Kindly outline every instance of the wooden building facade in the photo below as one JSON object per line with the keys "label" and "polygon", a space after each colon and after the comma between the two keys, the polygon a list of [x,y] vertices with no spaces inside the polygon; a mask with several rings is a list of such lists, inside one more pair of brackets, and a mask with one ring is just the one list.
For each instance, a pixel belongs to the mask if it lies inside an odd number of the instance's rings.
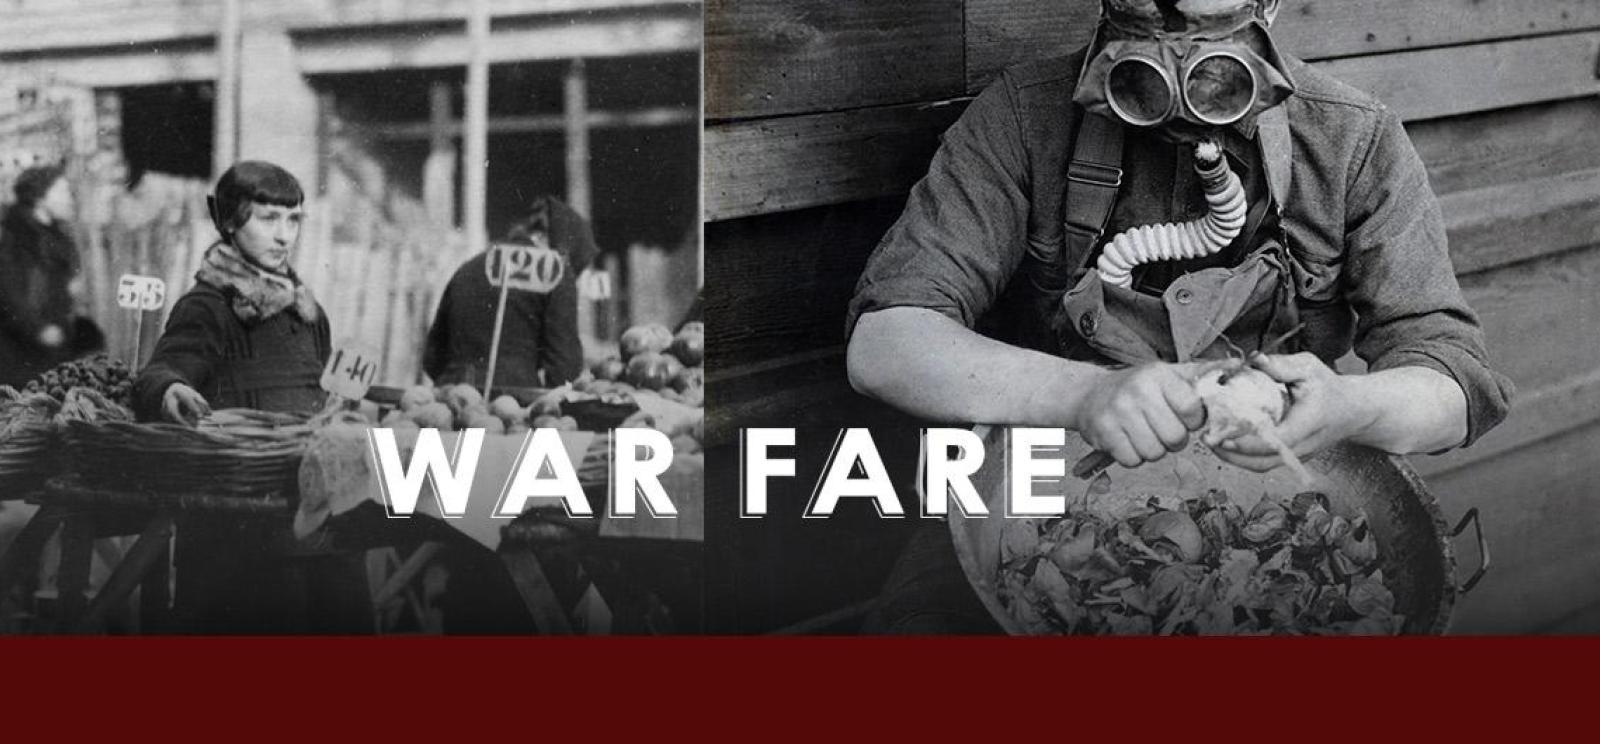
{"label": "wooden building facade", "polygon": [[[998,71],[1015,62],[1074,49],[1088,41],[1099,6],[1092,0],[914,0],[896,3],[819,0],[710,0],[706,12],[705,204],[711,373],[713,458],[711,604],[728,630],[769,630],[821,615],[811,628],[849,629],[852,602],[870,602],[909,526],[902,520],[862,519],[803,525],[798,517],[833,438],[801,437],[798,485],[770,496],[776,516],[759,523],[737,520],[737,431],[742,427],[876,425],[909,432],[906,449],[914,449],[915,423],[851,392],[844,371],[843,313],[865,259],[898,213],[908,189],[924,172],[939,135]],[[1455,630],[1467,633],[1600,632],[1600,420],[1600,345],[1593,340],[1600,309],[1600,4],[1584,0],[1411,0],[1286,0],[1274,34],[1283,49],[1376,96],[1402,115],[1446,213],[1452,257],[1465,293],[1485,323],[1492,361],[1520,388],[1510,419],[1473,447],[1444,456],[1412,458],[1452,519],[1478,507],[1494,554],[1488,579],[1458,605]],[[1471,545],[1461,544],[1464,564],[1477,560]],[[904,478],[907,453],[890,467]]]}

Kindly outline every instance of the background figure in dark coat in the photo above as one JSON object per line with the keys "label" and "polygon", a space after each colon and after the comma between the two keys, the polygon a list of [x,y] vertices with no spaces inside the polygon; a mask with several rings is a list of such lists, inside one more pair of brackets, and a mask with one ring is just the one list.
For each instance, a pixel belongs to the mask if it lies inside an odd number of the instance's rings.
{"label": "background figure in dark coat", "polygon": [[[591,264],[599,252],[588,222],[560,200],[546,196],[534,200],[528,217],[510,230],[502,244],[533,246],[534,255],[559,257],[559,281],[552,287],[520,288],[516,280],[508,294],[495,382],[499,386],[528,387],[556,386],[578,377],[585,364],[577,327],[577,275]],[[468,383],[482,388],[486,376],[500,287],[488,277],[488,252],[469,258],[455,273],[446,288],[425,344],[423,368],[436,384]],[[556,264],[547,262],[540,266],[512,268],[514,280],[519,273],[550,278]]]}
{"label": "background figure in dark coat", "polygon": [[26,169],[17,179],[14,188],[17,199],[0,222],[0,383],[20,387],[55,365],[73,359],[80,351],[74,331],[74,301],[69,287],[80,266],[78,251],[65,225],[75,212],[73,197],[62,170],[56,166]]}

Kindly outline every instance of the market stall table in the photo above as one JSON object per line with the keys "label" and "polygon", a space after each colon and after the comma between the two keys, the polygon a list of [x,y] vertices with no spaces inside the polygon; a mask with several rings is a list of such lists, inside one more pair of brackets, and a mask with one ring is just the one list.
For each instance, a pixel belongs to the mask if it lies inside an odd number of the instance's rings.
{"label": "market stall table", "polygon": [[[80,475],[55,476],[27,499],[41,507],[0,559],[0,617],[12,617],[12,588],[35,569],[46,542],[59,529],[63,537],[54,632],[92,633],[101,629],[109,615],[140,589],[140,632],[173,631],[168,565],[171,537],[186,524],[214,517],[270,520],[283,526],[282,552],[287,557],[304,550],[288,533],[296,499],[282,492],[251,496],[161,492],[147,489],[119,489],[86,483]],[[693,565],[699,528],[687,532],[676,522],[661,522],[663,529],[651,530],[649,518],[629,523],[624,535],[606,519],[564,524],[532,513],[505,526],[506,538],[497,550],[540,633],[662,631],[656,599],[631,576],[643,573],[618,567],[631,562],[675,566]],[[136,538],[92,601],[85,597],[94,539],[136,534]],[[404,591],[441,547],[439,543],[423,541],[386,581],[373,587],[375,608],[381,608]],[[569,567],[581,590],[558,591],[543,563],[553,559]],[[691,500],[695,524],[699,522],[698,498]],[[401,538],[388,545],[416,544],[415,540]],[[621,603],[617,609],[606,604],[607,597]],[[618,608],[628,617],[615,623]]]}

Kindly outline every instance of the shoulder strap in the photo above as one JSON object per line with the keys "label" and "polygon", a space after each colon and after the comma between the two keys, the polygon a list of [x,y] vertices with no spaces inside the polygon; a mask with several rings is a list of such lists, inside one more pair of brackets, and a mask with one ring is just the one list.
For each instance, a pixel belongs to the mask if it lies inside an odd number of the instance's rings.
{"label": "shoulder strap", "polygon": [[1030,244],[1019,269],[1020,289],[1015,301],[1016,340],[1026,347],[1060,354],[1060,343],[1051,321],[1062,296],[1070,290],[1074,272],[1092,249],[1108,222],[1122,179],[1123,132],[1120,123],[1084,111],[1079,118],[1072,157],[1067,167],[1062,210],[1064,225],[1063,241],[1057,245]]}
{"label": "shoulder strap", "polygon": [[1121,124],[1101,116],[1086,112],[1082,118],[1075,142],[1073,155],[1067,169],[1067,181],[1064,199],[1064,231],[1065,241],[1063,258],[1069,261],[1085,260],[1103,233],[1115,204],[1122,181],[1123,129]]}

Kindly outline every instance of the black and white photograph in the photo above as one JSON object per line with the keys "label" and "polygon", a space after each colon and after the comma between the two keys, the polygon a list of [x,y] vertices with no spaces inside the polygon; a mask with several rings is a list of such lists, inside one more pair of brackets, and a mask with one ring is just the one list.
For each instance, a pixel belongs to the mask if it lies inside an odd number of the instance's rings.
{"label": "black and white photograph", "polygon": [[[0,555],[0,634],[225,635],[692,634],[702,629],[703,329],[700,181],[702,4],[684,0],[7,0],[0,4]],[[675,504],[677,519],[612,519],[607,490],[618,430],[651,429],[673,444],[656,478]],[[420,516],[398,520],[372,431],[400,453],[473,451],[477,474],[458,491],[474,508],[458,516],[434,472],[411,487]],[[551,442],[590,515],[554,499],[493,517],[531,441]]]}
{"label": "black and white photograph", "polygon": [[[1600,499],[1593,485],[1600,405],[1594,332],[1600,294],[1600,4],[1574,1],[1356,0],[931,0],[901,3],[734,0],[707,2],[704,148],[708,341],[708,625],[718,632],[945,635],[1544,635],[1600,632]],[[840,469],[854,476],[858,492],[821,521],[805,513]],[[751,448],[751,431],[792,428],[785,447]],[[751,520],[744,499],[759,487],[767,517]],[[1012,514],[1016,499],[1046,505],[1047,516]]]}

